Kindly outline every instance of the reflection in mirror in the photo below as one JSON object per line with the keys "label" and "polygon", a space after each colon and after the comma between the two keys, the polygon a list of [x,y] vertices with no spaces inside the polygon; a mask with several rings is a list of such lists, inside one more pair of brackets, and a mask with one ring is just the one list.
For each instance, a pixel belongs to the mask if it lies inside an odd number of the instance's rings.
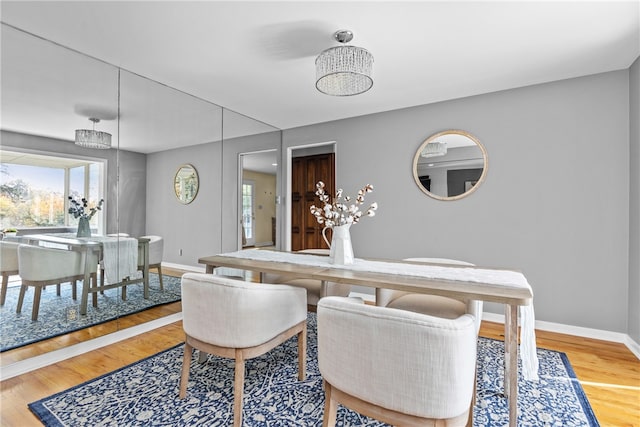
{"label": "reflection in mirror", "polygon": [[[277,246],[281,243],[277,237],[279,230],[279,208],[275,201],[279,180],[280,167],[278,167],[282,135],[280,130],[272,126],[236,112],[224,109],[223,119],[225,155],[225,161],[232,161],[233,157],[239,156],[239,166],[241,173],[239,180],[237,172],[229,169],[230,175],[224,175],[225,185],[223,189],[223,199],[236,201],[237,211],[229,209],[223,212],[223,250],[237,250],[254,245],[270,246],[272,244]],[[244,181],[245,175],[251,174],[250,170],[257,168],[262,173],[267,173],[269,181],[274,180],[275,189],[260,189],[248,187]],[[252,223],[253,215],[249,211],[253,208],[248,206],[249,198],[246,192],[254,189],[264,195],[264,191],[273,194],[269,201],[255,202],[262,220]],[[248,229],[251,225],[257,227],[253,236],[248,238],[252,231]],[[265,212],[274,210],[273,217],[267,216]],[[259,209],[258,204],[262,204],[263,209]]]}
{"label": "reflection in mirror", "polygon": [[479,140],[467,132],[460,130],[447,130],[433,135],[423,142],[415,154],[413,165],[413,174],[417,185],[424,193],[438,200],[455,200],[465,197],[474,192],[485,178],[487,172],[488,162],[486,150]]}
{"label": "reflection in mirror", "polygon": [[[229,200],[225,191],[237,192],[235,185],[210,189],[221,181],[222,143],[227,144],[224,152],[281,149],[281,133],[278,129],[240,114],[225,110],[223,139],[223,108],[214,104],[26,33],[2,23],[1,133],[3,150],[47,157],[47,161],[63,159],[62,167],[70,170],[68,188],[88,191],[90,201],[104,197],[105,204],[95,233],[137,237],[150,234],[163,236],[165,249],[162,262],[193,267],[204,246],[221,240],[217,233],[224,233],[224,227],[210,221],[210,215],[221,199]],[[1,333],[3,352],[0,364],[3,366],[89,339],[180,311],[180,302],[170,303],[85,329],[78,321],[78,304],[69,297],[69,302],[56,305],[64,324],[76,330],[38,343],[39,337],[28,337],[30,344],[11,349],[6,346],[8,333],[4,326]],[[189,207],[169,202],[175,195],[169,183],[178,167],[189,163],[199,170],[198,187],[202,187],[196,202]],[[98,150],[76,146],[73,142],[76,129],[86,128],[90,117],[101,119],[99,130],[112,134],[112,150]],[[88,170],[83,176],[93,178],[94,164],[103,165],[104,173],[83,186],[73,178],[80,175],[79,165],[68,159],[75,159]],[[134,298],[133,290],[142,286],[128,286],[126,304],[118,297],[111,297],[119,317],[130,302],[147,300]],[[151,280],[150,291],[170,295],[171,283],[166,282],[161,290],[157,278]],[[15,312],[15,305],[8,303],[1,308],[3,321],[8,318],[4,313]],[[66,217],[62,231],[75,231],[75,225]],[[179,277],[184,271],[162,269],[162,273]],[[32,228],[18,233],[49,232],[53,229]],[[51,194],[54,201],[66,200],[63,190],[58,194]],[[106,312],[103,296],[99,295],[98,308]],[[220,215],[237,216],[233,209],[225,209]],[[60,216],[67,217],[65,205],[61,202]],[[208,234],[192,224],[206,224]],[[207,202],[207,208],[193,208],[202,202]],[[46,314],[42,303],[39,316],[43,319]],[[20,286],[19,277],[9,286]],[[31,309],[25,300],[24,313]],[[201,241],[192,241],[195,233]],[[229,174],[238,172],[227,168]],[[105,292],[119,292],[117,288]],[[54,217],[59,214],[54,206]]]}
{"label": "reflection in mirror", "polygon": [[[115,227],[117,196],[116,150],[98,150],[78,147],[74,144],[75,130],[88,128],[90,117],[101,119],[99,130],[111,133],[114,143],[118,138],[117,114],[118,108],[118,68],[21,31],[3,23],[1,38],[2,71],[1,88],[2,127],[1,132],[2,189],[14,187],[25,191],[0,194],[3,211],[8,206],[4,203],[12,197],[19,208],[15,213],[21,216],[18,237],[28,234],[59,233],[75,236],[78,220],[68,213],[68,197],[87,198],[90,206],[104,198],[104,208],[92,217],[91,227],[98,236]],[[87,316],[78,316],[79,301],[71,298],[71,286],[66,283],[61,286],[61,296],[57,297],[55,286],[42,293],[37,322],[31,322],[34,288],[30,287],[26,294],[21,316],[15,317],[17,296],[20,286],[20,275],[10,277],[8,291],[9,295],[0,315],[1,330],[2,366],[75,343],[87,336],[96,337],[117,331],[117,318],[93,328],[92,332],[80,331],[68,333],[92,323]],[[118,315],[119,304],[112,313]],[[76,289],[82,292],[80,281]],[[28,169],[25,176],[19,171]]]}
{"label": "reflection in mirror", "polygon": [[277,150],[269,150],[261,152],[247,153],[241,155],[242,167],[242,247],[269,247],[276,245],[276,200]]}
{"label": "reflection in mirror", "polygon": [[174,191],[179,201],[184,204],[189,204],[194,200],[197,194],[199,186],[199,181],[196,169],[191,164],[186,164],[177,169],[174,180]]}

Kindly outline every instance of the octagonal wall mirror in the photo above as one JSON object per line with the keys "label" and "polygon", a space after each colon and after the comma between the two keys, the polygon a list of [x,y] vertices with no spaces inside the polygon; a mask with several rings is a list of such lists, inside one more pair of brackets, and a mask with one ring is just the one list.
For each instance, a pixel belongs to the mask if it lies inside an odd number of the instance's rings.
{"label": "octagonal wall mirror", "polygon": [[486,150],[477,138],[464,130],[446,130],[431,136],[422,143],[415,154],[413,164],[413,173],[415,181],[422,192],[435,199],[449,201],[460,199],[473,193],[485,179],[488,166],[488,158]]}
{"label": "octagonal wall mirror", "polygon": [[198,174],[194,166],[188,164],[184,164],[177,169],[174,180],[174,188],[175,194],[179,201],[184,204],[189,204],[194,200],[198,192],[199,186],[199,181]]}

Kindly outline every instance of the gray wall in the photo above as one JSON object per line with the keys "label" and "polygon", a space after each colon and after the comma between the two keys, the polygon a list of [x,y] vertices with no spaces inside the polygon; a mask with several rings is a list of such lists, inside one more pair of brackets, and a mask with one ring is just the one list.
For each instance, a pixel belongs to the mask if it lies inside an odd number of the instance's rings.
{"label": "gray wall", "polygon": [[[215,142],[185,148],[154,153],[147,155],[146,234],[164,236],[164,252],[163,261],[185,265],[198,266],[197,258],[221,252],[221,241],[222,183],[221,179],[222,153],[222,143]],[[197,195],[193,202],[187,205],[180,203],[174,192],[174,177],[179,167],[186,163],[192,164],[198,172],[200,183]]]}
{"label": "gray wall", "polygon": [[[106,150],[87,149],[76,146],[73,142],[31,135],[2,131],[0,135],[2,148],[8,149],[15,148],[60,154],[64,154],[89,158],[107,160],[107,180],[105,194],[105,201],[107,224],[106,233],[125,232],[133,236],[139,236],[144,234],[146,205],[140,201],[145,200],[146,170],[146,156],[143,154],[114,149]],[[118,168],[121,180],[118,183]]]}
{"label": "gray wall", "polygon": [[[547,321],[619,332],[627,332],[629,284],[629,71],[625,70],[511,90],[322,124],[286,130],[283,134],[283,147],[337,140],[337,185],[351,195],[368,182],[375,187],[365,202],[379,202],[377,216],[363,220],[351,229],[355,256],[395,258],[426,256],[462,259],[480,265],[512,268],[522,270],[533,288],[537,319]],[[438,201],[425,196],[414,183],[411,169],[414,153],[425,139],[435,133],[447,129],[463,129],[476,136],[488,150],[489,166],[486,181],[469,197],[453,202]],[[502,309],[488,304],[488,310]]]}
{"label": "gray wall", "polygon": [[[288,130],[271,134],[266,138],[246,138],[145,155],[135,153],[91,150],[89,154],[119,164],[121,183],[116,187],[115,168],[109,167],[107,201],[120,194],[120,231],[134,235],[157,234],[165,236],[165,262],[197,266],[197,257],[236,249],[238,232],[237,189],[239,153],[331,141],[336,141],[337,184],[351,195],[368,182],[376,187],[365,201],[380,203],[376,217],[364,219],[351,229],[356,256],[396,258],[432,256],[462,259],[481,265],[521,269],[534,289],[537,320],[626,333],[640,343],[640,226],[639,67],[637,60],[630,70],[612,72]],[[414,183],[411,169],[414,152],[427,137],[444,129],[462,129],[473,133],[486,147],[489,157],[488,179],[471,196],[455,202],[443,202],[426,197]],[[2,131],[2,145],[86,156],[88,151],[66,142]],[[191,205],[180,205],[172,191],[174,173],[183,162],[195,165],[202,183],[197,197]],[[118,230],[114,203],[108,204],[108,233]],[[488,310],[499,311],[500,306],[486,305]]]}
{"label": "gray wall", "polygon": [[630,191],[629,195],[630,205],[629,238],[629,293],[628,298],[629,302],[628,309],[628,334],[636,343],[640,343],[640,59],[636,59],[630,70],[629,76],[630,86],[629,114],[630,120],[630,181]]}
{"label": "gray wall", "polygon": [[[196,261],[201,257],[239,249],[239,236],[240,216],[238,212],[239,164],[239,154],[243,153],[271,149],[280,150],[280,131],[239,138],[150,154],[147,157],[146,234],[156,234],[164,237],[164,261],[194,267],[204,267]],[[186,163],[192,164],[198,172],[200,183],[198,194],[191,204],[185,205],[179,202],[173,191],[173,180],[179,166]]]}
{"label": "gray wall", "polygon": [[[241,235],[238,192],[240,187],[241,171],[239,170],[240,154],[272,149],[277,150],[276,159],[280,157],[281,131],[277,131],[225,140],[223,144],[223,169],[222,173],[223,191],[222,203],[224,208],[222,214],[222,252],[234,251],[241,248]],[[280,168],[278,168],[276,182],[281,181]],[[280,205],[276,204],[276,216],[280,216]]]}

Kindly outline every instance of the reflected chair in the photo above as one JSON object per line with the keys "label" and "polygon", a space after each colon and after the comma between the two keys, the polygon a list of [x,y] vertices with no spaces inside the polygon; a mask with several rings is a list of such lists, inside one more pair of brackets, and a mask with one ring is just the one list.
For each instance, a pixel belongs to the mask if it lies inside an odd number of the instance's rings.
{"label": "reflected chair", "polygon": [[[460,299],[435,295],[410,293],[396,290],[376,288],[376,305],[380,306],[406,310],[414,312],[452,319],[454,319],[466,313],[473,315],[476,320],[476,332],[479,332],[480,325],[482,320],[483,302],[478,300],[474,300]],[[450,259],[440,258],[407,258],[405,261],[443,265],[474,266],[473,264],[467,262]]]}
{"label": "reflected chair", "polygon": [[[140,238],[149,239],[149,271],[153,268],[157,270],[159,278],[160,290],[164,290],[161,265],[163,257],[163,250],[164,242],[162,236],[150,235],[142,236]],[[144,254],[142,248],[139,248],[138,263],[138,269],[144,272]]]}
{"label": "reflected chair", "polygon": [[[277,274],[266,274],[263,280],[269,283],[281,283],[305,288],[307,292],[307,305],[311,308],[315,307],[320,299],[327,296],[349,296],[351,289],[351,285],[312,279],[304,279],[292,278],[289,276]],[[305,249],[295,252],[303,254],[329,256],[330,249]]]}
{"label": "reflected chair", "polygon": [[[149,271],[153,268],[157,269],[159,278],[160,290],[164,290],[161,265],[163,256],[163,238],[159,236],[151,235],[139,237],[149,240],[148,248],[149,262]],[[139,244],[138,249],[138,270],[143,272],[144,276],[144,250]],[[102,261],[100,264],[100,283],[104,283],[104,269]],[[126,293],[127,287],[123,285],[121,289],[122,299],[126,301]],[[128,234],[124,233],[120,233],[111,235],[111,237],[128,237]]]}
{"label": "reflected chair", "polygon": [[467,313],[455,319],[446,319],[407,311],[369,305],[356,298],[326,297],[319,302],[317,311],[318,331],[318,361],[325,388],[325,406],[323,427],[336,425],[337,405],[341,404],[359,413],[392,425],[413,426],[421,425],[438,426],[471,426],[477,348],[474,317]]}
{"label": "reflected chair", "polygon": [[269,351],[290,338],[297,335],[298,353],[298,378],[302,381],[305,377],[307,318],[305,290],[288,285],[252,283],[209,274],[193,273],[186,273],[181,278],[183,323],[185,335],[185,348],[179,391],[180,398],[184,398],[186,394],[193,349],[227,358],[235,359],[234,400],[233,409],[235,426],[242,427],[242,406],[245,370],[245,360],[257,357]]}
{"label": "reflected chair", "polygon": [[[59,249],[47,248],[31,245],[20,244],[18,248],[19,273],[22,280],[16,311],[20,314],[26,291],[29,286],[34,286],[34,295],[31,320],[37,321],[42,290],[47,285],[71,282],[74,299],[76,295],[76,280],[84,280],[85,270],[84,256],[81,252]],[[90,271],[90,280],[94,282],[92,287],[96,287],[98,258],[97,254],[89,253],[88,267]],[[97,295],[93,292],[94,307],[97,303]]]}
{"label": "reflected chair", "polygon": [[0,272],[2,276],[1,301],[0,305],[4,305],[5,303],[8,285],[9,276],[18,275],[19,271],[18,258],[18,249],[19,243],[3,241],[0,241]]}

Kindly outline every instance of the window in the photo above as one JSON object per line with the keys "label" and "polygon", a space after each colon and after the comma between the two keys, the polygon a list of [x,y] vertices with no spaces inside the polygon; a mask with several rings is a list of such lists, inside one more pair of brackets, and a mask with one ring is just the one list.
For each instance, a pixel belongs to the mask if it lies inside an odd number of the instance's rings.
{"label": "window", "polygon": [[253,246],[255,243],[254,230],[255,232],[254,199],[254,191],[255,183],[251,180],[244,180],[242,187],[242,208],[243,242],[243,246]]}
{"label": "window", "polygon": [[[75,227],[78,220],[67,213],[69,196],[77,198],[87,198],[91,207],[103,197],[103,188],[104,162],[84,159],[68,158],[37,154],[14,152],[0,150],[0,228],[61,227],[70,226]],[[104,211],[99,211],[91,220],[91,227],[103,231]]]}

